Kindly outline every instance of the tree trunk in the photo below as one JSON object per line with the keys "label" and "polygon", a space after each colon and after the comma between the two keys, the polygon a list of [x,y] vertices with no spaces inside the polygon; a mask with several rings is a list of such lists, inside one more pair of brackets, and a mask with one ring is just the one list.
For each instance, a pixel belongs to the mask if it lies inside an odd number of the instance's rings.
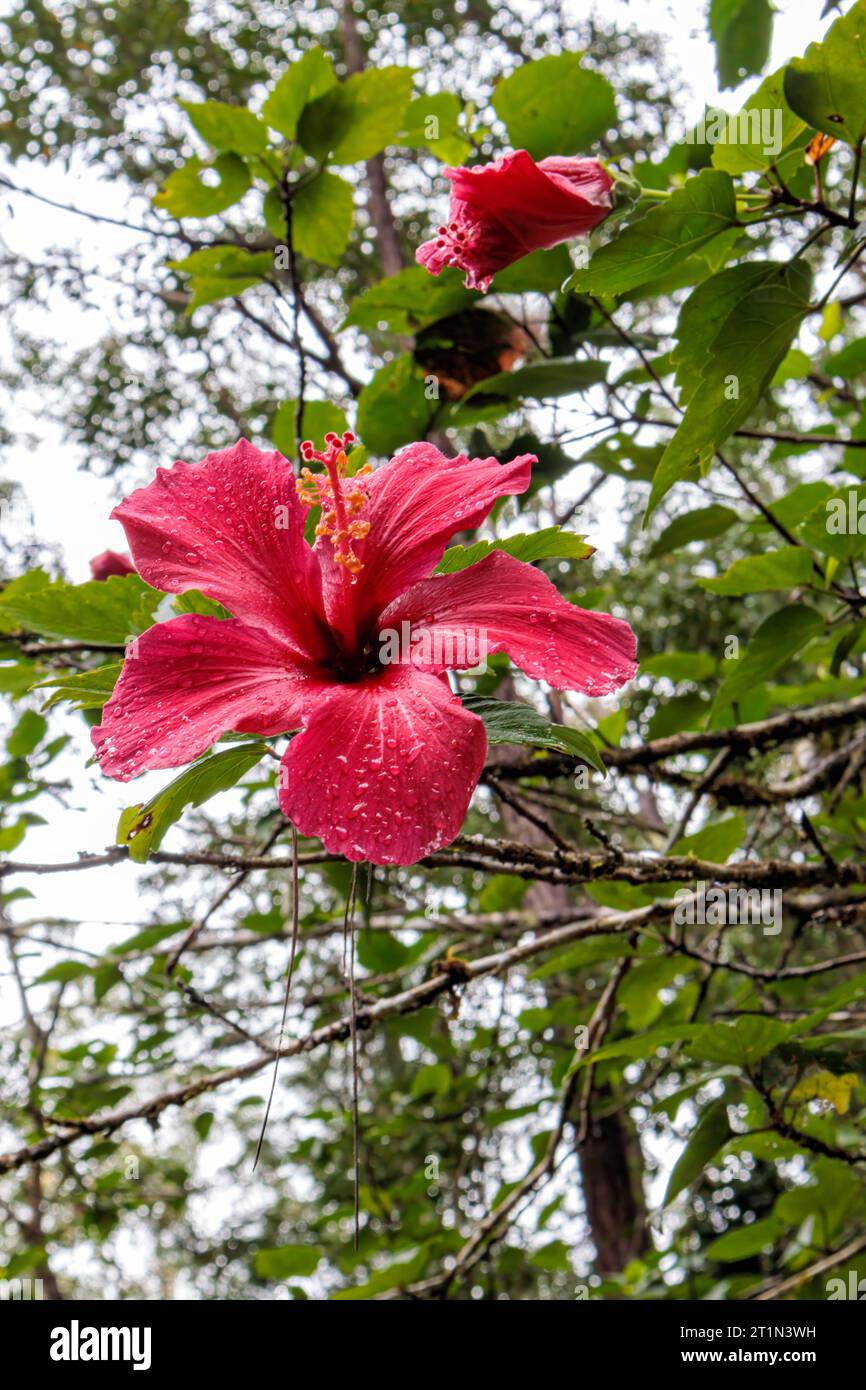
{"label": "tree trunk", "polygon": [[[642,1163],[638,1138],[629,1118],[623,1111],[590,1119],[586,1140],[578,1151],[586,1213],[596,1251],[597,1272],[605,1276],[619,1274],[630,1261],[643,1253],[649,1244],[641,1180]],[[605,1099],[596,1092],[596,1101]]]}
{"label": "tree trunk", "polygon": [[[592,1117],[584,1141],[577,1149],[587,1221],[596,1252],[597,1273],[607,1276],[621,1272],[628,1263],[647,1249],[649,1242],[642,1186],[642,1155],[637,1134],[627,1113],[621,1111],[610,1115]],[[526,894],[525,905],[531,912],[565,911],[574,905],[574,893],[565,885],[533,883]],[[504,828],[509,837],[537,847],[551,848],[549,842],[541,829],[506,804],[501,804]],[[572,990],[571,981],[554,976],[547,984],[549,998]],[[593,1095],[595,1110],[606,1109],[612,1097],[596,1088]],[[496,691],[499,698],[514,698],[514,691],[509,678]]]}
{"label": "tree trunk", "polygon": [[[384,276],[394,275],[404,268],[405,260],[389,199],[383,154],[378,154],[366,162],[367,204],[371,221],[375,229],[380,265]],[[344,52],[347,68],[350,74],[361,72],[365,65],[365,56],[358,32],[351,0],[344,0],[342,15]]]}

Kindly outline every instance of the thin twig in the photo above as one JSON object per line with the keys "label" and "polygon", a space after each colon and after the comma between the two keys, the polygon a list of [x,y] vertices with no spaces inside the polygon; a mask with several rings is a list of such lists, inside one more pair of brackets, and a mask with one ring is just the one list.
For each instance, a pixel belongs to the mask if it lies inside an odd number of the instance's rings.
{"label": "thin twig", "polygon": [[274,1070],[263,1122],[254,1157],[253,1172],[257,1167],[265,1136],[276,1085],[280,1058],[285,1036],[286,1022],[295,962],[299,927],[298,839],[297,832],[293,824],[291,832],[292,870],[292,910],[291,915],[292,927],[290,953],[284,996],[281,1022],[274,1064]]}

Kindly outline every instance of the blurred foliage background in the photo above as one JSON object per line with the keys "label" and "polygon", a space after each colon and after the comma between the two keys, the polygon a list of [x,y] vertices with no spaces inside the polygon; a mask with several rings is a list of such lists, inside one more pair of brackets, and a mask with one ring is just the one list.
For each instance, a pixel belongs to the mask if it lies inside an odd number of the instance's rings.
{"label": "blurred foliage background", "polygon": [[[0,27],[0,189],[14,208],[35,166],[93,169],[126,193],[121,254],[65,243],[33,259],[3,246],[4,441],[18,438],[27,412],[50,421],[120,497],[176,456],[192,460],[243,435],[294,458],[300,387],[305,435],[352,425],[375,460],[423,436],[447,452],[539,456],[531,493],[496,512],[486,538],[563,528],[586,536],[594,555],[550,532],[537,560],[568,598],[627,618],[640,637],[641,675],[614,700],[543,694],[498,657],[465,691],[535,706],[546,733],[495,744],[461,844],[432,863],[359,877],[360,1245],[353,1249],[352,1077],[342,939],[353,871],[302,841],[301,946],[287,1029],[306,1048],[283,1062],[262,1156],[252,1172],[280,1019],[291,917],[288,836],[269,763],[258,761],[218,803],[157,812],[166,845],[140,866],[140,919],[94,952],[87,923],[42,912],[37,875],[5,878],[0,1173],[0,1275],[42,1279],[47,1297],[123,1298],[740,1298],[765,1287],[780,1297],[826,1297],[822,1259],[866,1274],[864,1163],[864,627],[860,529],[829,533],[828,499],[860,511],[866,438],[859,176],[866,87],[854,35],[865,6],[848,6],[796,81],[767,72],[773,19],[767,0],[713,1],[705,18],[722,90],[739,89],[782,122],[782,148],[685,142],[688,88],[661,37],[580,7],[399,0],[386,7],[13,0]],[[28,832],[62,817],[104,701],[129,638],[166,613],[136,577],[71,586],[53,546],[3,525],[0,684],[8,702],[0,850],[26,863]],[[539,252],[498,275],[482,300],[451,270],[435,281],[414,264],[414,250],[446,214],[443,163],[483,162],[518,144],[543,154],[598,154],[624,179],[617,212],[584,247]],[[704,881],[784,893],[781,933],[745,923],[672,925],[672,894]],[[83,351],[67,347],[63,304],[94,307],[110,327]],[[298,283],[277,256],[287,234],[278,188],[297,184],[292,221]],[[436,997],[366,1016],[426,980]],[[828,110],[823,74],[845,73],[842,112]],[[81,198],[96,239],[116,223]],[[816,162],[806,148],[819,130],[840,137]],[[348,122],[334,114],[335,82],[351,92]],[[192,926],[198,934],[169,974],[165,968]],[[113,869],[92,872],[106,908]],[[585,766],[579,747],[608,764],[605,777]],[[4,517],[23,504],[4,482]],[[65,200],[38,193],[45,219]]]}

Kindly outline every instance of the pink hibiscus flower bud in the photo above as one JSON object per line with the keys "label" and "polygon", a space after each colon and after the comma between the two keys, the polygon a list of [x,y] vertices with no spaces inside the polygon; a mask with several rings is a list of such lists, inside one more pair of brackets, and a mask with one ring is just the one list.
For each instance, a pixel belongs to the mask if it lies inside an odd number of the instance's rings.
{"label": "pink hibiscus flower bud", "polygon": [[129,556],[111,550],[107,550],[90,560],[90,567],[92,579],[99,581],[104,581],[113,576],[123,576],[128,574],[135,573],[135,567]]}
{"label": "pink hibiscus flower bud", "polygon": [[444,169],[452,185],[448,226],[438,227],[436,237],[419,247],[415,259],[437,276],[445,265],[454,265],[465,272],[465,286],[486,292],[495,273],[532,252],[589,233],[607,217],[613,206],[612,177],[599,161],[591,158],[551,156],[536,163],[524,149],[485,165]]}

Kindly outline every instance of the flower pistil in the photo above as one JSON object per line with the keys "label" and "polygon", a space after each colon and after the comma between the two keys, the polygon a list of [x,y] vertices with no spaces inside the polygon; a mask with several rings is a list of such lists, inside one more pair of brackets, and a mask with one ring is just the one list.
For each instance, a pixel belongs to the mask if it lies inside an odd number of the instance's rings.
{"label": "flower pistil", "polygon": [[325,473],[313,473],[309,467],[302,467],[296,486],[299,499],[307,507],[320,506],[321,514],[315,533],[317,538],[327,538],[334,547],[334,560],[354,576],[362,569],[363,563],[353,549],[353,542],[363,540],[370,531],[370,522],[360,515],[367,503],[364,479],[372,472],[371,465],[365,463],[352,477],[346,478],[348,462],[346,450],[355,442],[355,435],[348,430],[341,437],[332,432],[325,435],[325,452],[318,452],[311,441],[301,443],[301,454],[306,463],[317,461],[324,465]]}

